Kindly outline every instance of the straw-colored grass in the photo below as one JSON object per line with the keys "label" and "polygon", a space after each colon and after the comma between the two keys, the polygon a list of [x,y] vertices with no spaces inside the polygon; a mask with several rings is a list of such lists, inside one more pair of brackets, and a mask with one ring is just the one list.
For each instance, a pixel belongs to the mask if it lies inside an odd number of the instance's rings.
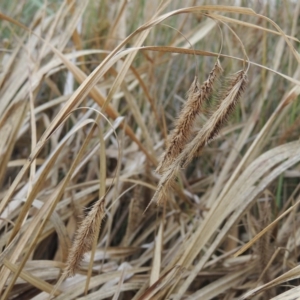
{"label": "straw-colored grass", "polygon": [[157,169],[158,172],[161,173],[171,165],[176,158],[185,148],[187,143],[190,139],[192,135],[193,124],[197,116],[201,113],[204,102],[208,100],[212,93],[214,83],[219,75],[223,71],[219,61],[219,59],[215,64],[208,77],[201,87],[198,82],[198,78],[196,76],[188,92],[187,100],[184,104],[184,106],[179,114],[175,127],[172,133],[169,137],[167,143],[167,149]]}
{"label": "straw-colored grass", "polygon": [[299,299],[300,203],[299,101],[300,87],[299,23],[300,1],[221,1],[151,1],[13,1],[3,0],[0,5],[1,32],[0,111],[0,299],[120,299],[124,300],[167,299]]}

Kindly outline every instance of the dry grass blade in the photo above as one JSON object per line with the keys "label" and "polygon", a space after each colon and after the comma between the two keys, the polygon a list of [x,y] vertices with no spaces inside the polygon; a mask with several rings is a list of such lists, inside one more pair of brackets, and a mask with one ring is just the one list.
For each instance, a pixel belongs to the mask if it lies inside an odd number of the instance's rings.
{"label": "dry grass blade", "polygon": [[[261,279],[263,283],[266,283],[270,281],[270,276],[269,263],[271,259],[272,250],[269,247],[271,236],[270,230],[269,232],[262,237],[258,242],[257,247],[257,251],[259,258],[260,262],[259,264],[261,269],[260,270],[261,275],[258,281],[258,283]],[[268,225],[271,221],[271,209],[270,205],[271,204],[266,201],[265,203],[261,203],[260,212],[260,218],[261,228],[264,228],[268,226]]]}
{"label": "dry grass blade", "polygon": [[74,276],[77,268],[82,260],[83,256],[87,251],[91,250],[94,239],[96,239],[95,233],[100,226],[104,216],[105,216],[105,197],[97,201],[93,206],[91,210],[85,218],[80,227],[77,233],[71,249],[70,250],[65,270],[65,274],[68,276]]}
{"label": "dry grass blade", "polygon": [[[54,287],[52,285],[45,281],[30,274],[30,273],[23,270],[20,274],[20,277],[26,281],[24,282],[27,282],[31,284],[37,288],[50,294]],[[17,266],[16,266],[5,259],[3,264],[13,272],[16,272],[17,270]],[[54,295],[57,296],[61,294],[61,290],[60,292],[59,290],[55,292]]]}
{"label": "dry grass blade", "polygon": [[167,272],[162,276],[152,285],[147,289],[139,299],[140,300],[147,300],[154,299],[153,297],[159,292],[163,291],[169,286],[179,277],[180,277],[182,269],[180,266],[174,266],[172,269]]}
{"label": "dry grass blade", "polygon": [[295,287],[290,290],[287,291],[271,299],[272,300],[291,300],[291,299],[295,300],[299,300],[300,298],[300,286],[296,287]]}
{"label": "dry grass blade", "polygon": [[[281,32],[276,31],[254,24],[242,21],[228,17],[218,14],[210,13],[208,14],[214,18],[214,19],[221,20],[227,23],[233,23],[245,26],[259,30],[266,31],[266,32],[278,35],[282,35]],[[297,42],[300,42],[298,39],[293,36],[286,35],[286,37]]]}
{"label": "dry grass blade", "polygon": [[157,236],[156,238],[155,245],[153,260],[152,268],[150,278],[150,285],[154,284],[159,278],[161,266],[161,262],[162,244],[162,237],[163,227],[163,223],[160,223]]}
{"label": "dry grass blade", "polygon": [[257,241],[264,235],[274,227],[277,223],[291,212],[300,204],[300,200],[297,201],[297,202],[288,209],[281,215],[278,217],[272,222],[267,226],[260,232],[247,243],[238,251],[233,255],[236,257],[244,253],[248,249]]}
{"label": "dry grass blade", "polygon": [[[140,51],[153,51],[167,53],[176,53],[181,54],[198,55],[212,57],[220,57],[229,58],[243,62],[246,59],[230,55],[222,54],[215,52],[206,51],[202,50],[195,50],[177,47],[169,46],[146,46],[140,48]],[[260,68],[274,73],[284,78],[290,82],[300,86],[300,81],[297,79],[277,71],[264,65],[257,63],[253,61],[248,61],[248,63],[254,66],[260,67]]]}
{"label": "dry grass blade", "polygon": [[280,284],[287,281],[299,278],[300,276],[300,266],[298,266],[288,271],[287,272],[271,281],[266,284],[252,290],[248,292],[239,299],[241,300],[252,299],[253,297],[270,288]]}
{"label": "dry grass blade", "polygon": [[113,300],[118,300],[121,292],[121,288],[123,284],[125,277],[125,269],[123,269],[122,274],[119,281],[117,290],[116,291],[112,299]]}
{"label": "dry grass blade", "polygon": [[[26,103],[17,103],[11,106],[8,111],[7,114],[3,116],[0,122],[0,133],[1,137],[0,146],[0,157],[1,161],[0,172],[0,184],[4,178],[7,165],[12,152],[14,143],[21,125],[24,118],[27,107]],[[14,121],[18,119],[18,122]]]}
{"label": "dry grass blade", "polygon": [[245,278],[245,274],[250,271],[253,267],[252,265],[241,271],[234,272],[223,277],[217,280],[191,295],[189,296],[189,300],[195,300],[199,299],[206,300],[212,299],[217,296],[223,293],[230,288],[239,282],[240,282]]}

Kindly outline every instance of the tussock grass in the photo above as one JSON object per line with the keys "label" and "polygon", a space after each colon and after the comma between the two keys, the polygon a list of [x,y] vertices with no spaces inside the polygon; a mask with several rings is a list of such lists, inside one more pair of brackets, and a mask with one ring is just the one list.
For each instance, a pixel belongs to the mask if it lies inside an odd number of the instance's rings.
{"label": "tussock grass", "polygon": [[273,3],[249,0],[244,8],[228,0],[217,6],[214,1],[109,1],[1,1],[0,137],[0,299],[175,299],[282,299],[299,297],[299,176],[299,127],[300,61],[298,36],[300,4],[294,1]]}

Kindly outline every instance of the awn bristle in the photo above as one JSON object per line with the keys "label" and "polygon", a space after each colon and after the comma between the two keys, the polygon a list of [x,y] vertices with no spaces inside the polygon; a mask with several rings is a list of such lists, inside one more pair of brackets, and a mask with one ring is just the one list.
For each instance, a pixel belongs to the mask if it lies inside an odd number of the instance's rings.
{"label": "awn bristle", "polygon": [[188,92],[187,96],[187,100],[182,109],[175,124],[175,128],[168,138],[167,148],[157,169],[158,173],[162,174],[165,169],[171,164],[182,151],[192,135],[192,130],[194,122],[197,116],[201,112],[202,108],[204,102],[208,100],[212,93],[214,84],[217,78],[219,77],[223,70],[218,59],[206,80],[201,87],[196,76]]}
{"label": "awn bristle", "polygon": [[203,148],[206,145],[218,134],[220,129],[236,106],[245,89],[247,81],[247,77],[245,71],[240,71],[235,75],[225,92],[216,111],[212,115],[207,122],[191,142],[186,145],[185,146],[182,151],[172,163],[171,165],[164,169],[157,190],[150,203],[155,199],[159,205],[164,199],[165,201],[168,190],[172,185],[175,177],[178,173],[181,167],[186,166]]}
{"label": "awn bristle", "polygon": [[70,251],[66,265],[65,274],[68,276],[74,276],[76,269],[80,264],[82,260],[83,256],[87,251],[91,250],[94,239],[99,237],[95,236],[97,229],[101,224],[103,218],[105,214],[104,206],[105,204],[105,198],[100,198],[94,205],[86,217],[83,221],[77,232],[73,245]]}

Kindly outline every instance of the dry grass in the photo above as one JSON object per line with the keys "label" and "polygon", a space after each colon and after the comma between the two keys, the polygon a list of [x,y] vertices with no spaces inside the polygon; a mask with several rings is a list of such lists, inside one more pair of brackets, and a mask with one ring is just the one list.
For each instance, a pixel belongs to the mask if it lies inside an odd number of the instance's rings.
{"label": "dry grass", "polygon": [[299,26],[300,2],[284,1],[273,4],[262,1],[247,1],[245,8],[230,0],[216,6],[214,1],[135,1],[1,1],[0,144],[0,300],[11,299],[164,299],[299,299],[300,201],[299,105],[300,83]]}

